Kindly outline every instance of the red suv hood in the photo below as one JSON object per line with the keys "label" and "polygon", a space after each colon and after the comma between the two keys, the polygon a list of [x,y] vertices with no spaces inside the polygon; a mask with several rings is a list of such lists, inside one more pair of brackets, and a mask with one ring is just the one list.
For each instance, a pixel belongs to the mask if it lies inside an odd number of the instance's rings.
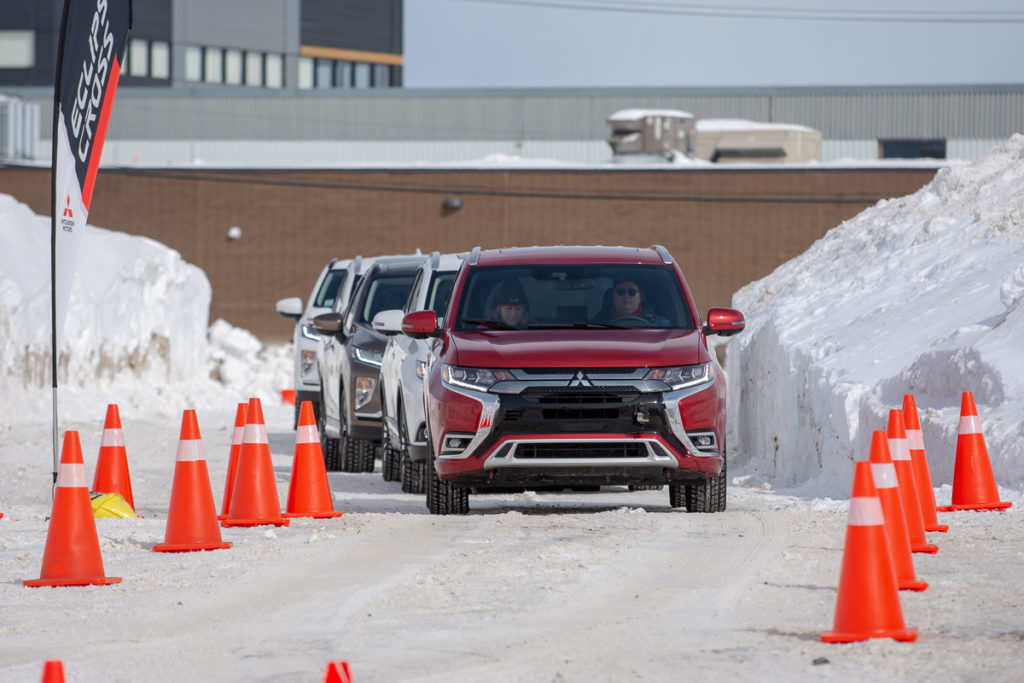
{"label": "red suv hood", "polygon": [[697,330],[631,329],[627,330],[568,330],[490,331],[450,333],[451,347],[445,361],[459,366],[502,368],[546,367],[650,367],[694,364],[711,360]]}

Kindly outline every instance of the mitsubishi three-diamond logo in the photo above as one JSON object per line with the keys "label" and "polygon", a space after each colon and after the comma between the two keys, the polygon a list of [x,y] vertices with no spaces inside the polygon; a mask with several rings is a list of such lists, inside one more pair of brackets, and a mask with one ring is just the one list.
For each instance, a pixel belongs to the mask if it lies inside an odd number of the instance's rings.
{"label": "mitsubishi three-diamond logo", "polygon": [[593,387],[593,384],[582,371],[578,371],[572,380],[568,384],[569,387]]}

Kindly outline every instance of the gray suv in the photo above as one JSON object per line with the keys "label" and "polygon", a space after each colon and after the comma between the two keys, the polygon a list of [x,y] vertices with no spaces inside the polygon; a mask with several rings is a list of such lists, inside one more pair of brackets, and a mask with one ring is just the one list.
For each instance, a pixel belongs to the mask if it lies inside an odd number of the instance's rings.
{"label": "gray suv", "polygon": [[417,269],[425,257],[420,254],[412,256],[380,257],[366,270],[345,313],[336,310],[313,318],[313,326],[321,336],[318,358],[321,381],[321,416],[319,424],[326,468],[331,471],[372,472],[375,466],[376,450],[382,439],[382,413],[379,388],[379,375],[386,342],[386,336],[372,328],[372,320],[378,312],[402,307],[407,298]]}

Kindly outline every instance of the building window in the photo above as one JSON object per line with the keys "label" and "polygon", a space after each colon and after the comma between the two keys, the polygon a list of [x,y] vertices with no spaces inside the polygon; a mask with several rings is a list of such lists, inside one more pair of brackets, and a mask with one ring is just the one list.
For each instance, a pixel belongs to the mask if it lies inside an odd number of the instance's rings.
{"label": "building window", "polygon": [[203,81],[209,83],[219,83],[223,82],[223,51],[219,48],[206,47],[204,50],[204,64]]}
{"label": "building window", "polygon": [[367,63],[355,63],[354,82],[354,88],[368,88],[372,86],[372,78],[371,65]]}
{"label": "building window", "polygon": [[297,80],[298,78],[297,87],[300,89],[310,89],[314,87],[314,59],[307,57],[299,57],[298,61]]}
{"label": "building window", "polygon": [[373,87],[382,88],[390,87],[391,83],[390,74],[391,76],[391,66],[384,64],[376,64],[372,67],[374,68],[373,81]]}
{"label": "building window", "polygon": [[35,33],[30,30],[0,30],[0,68],[32,68],[35,64]]}
{"label": "building window", "polygon": [[334,64],[333,60],[327,59],[317,59],[315,63],[315,74],[314,87],[318,89],[326,89],[334,87]]}
{"label": "building window", "polygon": [[337,88],[351,88],[353,84],[353,66],[351,62],[340,60],[335,63],[335,83]]}
{"label": "building window", "polygon": [[168,79],[170,76],[170,51],[169,44],[164,41],[152,41],[150,44],[150,77],[157,79]]}
{"label": "building window", "polygon": [[247,51],[245,54],[245,85],[252,87],[262,87],[263,83],[263,54],[260,52]]}
{"label": "building window", "polygon": [[202,48],[195,46],[186,46],[184,56],[185,80],[194,82],[198,82],[202,80]]}
{"label": "building window", "polygon": [[241,85],[243,81],[243,58],[241,50],[233,49],[227,49],[224,53],[224,66],[225,82],[230,85]]}
{"label": "building window", "polygon": [[265,57],[265,85],[269,88],[280,88],[284,87],[283,67],[283,58],[281,54],[269,53]]}
{"label": "building window", "polygon": [[946,139],[891,139],[889,140],[879,140],[879,158],[903,158],[908,159],[927,158],[946,159]]}
{"label": "building window", "polygon": [[149,45],[147,40],[136,38],[129,40],[128,49],[128,65],[129,69],[127,75],[135,77],[146,77],[149,73]]}

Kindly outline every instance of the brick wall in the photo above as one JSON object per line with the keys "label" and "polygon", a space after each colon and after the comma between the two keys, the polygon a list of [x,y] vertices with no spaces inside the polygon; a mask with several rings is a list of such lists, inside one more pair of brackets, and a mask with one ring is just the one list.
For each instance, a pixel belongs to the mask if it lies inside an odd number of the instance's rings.
{"label": "brick wall", "polygon": [[[881,199],[909,195],[931,180],[935,169],[716,169],[506,170],[101,170],[94,195],[90,224],[151,237],[177,250],[207,273],[213,287],[211,319],[223,318],[270,341],[290,338],[292,322],[275,314],[274,303],[285,296],[307,297],[319,270],[332,257],[436,250],[450,252],[489,247],[553,244],[665,245],[679,261],[701,309],[729,305],[734,291],[800,253],[830,229]],[[1,167],[0,191],[14,196],[40,214],[50,215],[50,170]],[[442,201],[453,195],[462,199],[462,209],[445,212]],[[228,228],[237,225],[244,232],[238,241],[227,240]]]}

